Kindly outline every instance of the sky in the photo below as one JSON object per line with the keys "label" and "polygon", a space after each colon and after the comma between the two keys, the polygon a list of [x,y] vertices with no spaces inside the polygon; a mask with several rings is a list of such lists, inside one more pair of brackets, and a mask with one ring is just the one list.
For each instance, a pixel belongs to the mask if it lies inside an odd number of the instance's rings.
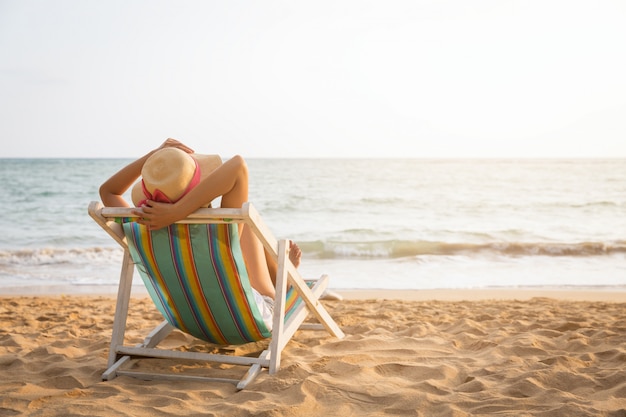
{"label": "sky", "polygon": [[248,1],[76,0],[0,0],[0,157],[136,157],[152,149],[169,137],[177,138],[199,152],[252,157],[488,157],[626,157],[626,1],[384,0],[252,0]]}

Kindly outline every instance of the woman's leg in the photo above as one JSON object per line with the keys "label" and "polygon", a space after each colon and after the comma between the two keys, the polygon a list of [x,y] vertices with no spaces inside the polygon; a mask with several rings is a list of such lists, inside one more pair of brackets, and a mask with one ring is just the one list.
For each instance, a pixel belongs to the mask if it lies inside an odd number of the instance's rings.
{"label": "woman's leg", "polygon": [[[241,225],[240,230],[240,242],[251,286],[261,294],[274,298],[275,296],[275,289],[272,277],[262,244],[247,225]],[[221,197],[221,207],[230,208],[240,208],[244,203],[248,201],[248,172],[247,165],[242,157],[237,156],[226,162],[228,165],[228,172],[233,182],[229,182],[228,190]]]}
{"label": "woman's leg", "polygon": [[270,275],[263,245],[246,224],[241,233],[240,241],[248,274],[252,287],[257,290],[260,294],[274,298],[275,294],[274,278]]}

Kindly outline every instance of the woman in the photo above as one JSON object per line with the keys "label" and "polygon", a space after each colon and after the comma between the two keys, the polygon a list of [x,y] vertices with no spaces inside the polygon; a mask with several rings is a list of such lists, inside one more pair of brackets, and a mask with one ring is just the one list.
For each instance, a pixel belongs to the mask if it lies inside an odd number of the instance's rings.
{"label": "woman", "polygon": [[[191,157],[193,150],[175,139],[169,138],[159,147],[123,168],[101,185],[99,192],[104,205],[114,207],[130,207],[122,196],[137,180],[144,169],[144,178],[141,183],[145,197],[132,212],[140,217],[138,222],[153,230],[160,229],[186,217],[200,207],[207,206],[216,198],[221,196],[221,208],[240,208],[248,199],[248,168],[242,156],[235,156],[209,172],[199,173],[200,168],[198,162]],[[276,263],[266,253],[261,243],[248,226],[240,225],[239,229],[241,248],[252,288],[256,291],[255,296],[265,318],[269,312],[270,322],[275,290]],[[169,190],[170,196],[162,189],[151,188],[146,182],[146,171],[158,164],[155,161],[174,149],[179,150],[175,153],[182,154],[181,160],[189,159],[196,169],[191,171],[192,180],[188,180],[177,192]],[[178,179],[185,175],[181,167],[174,168],[175,163],[170,159],[167,164],[163,164],[164,170]],[[292,242],[290,246],[289,257],[293,264],[298,268],[302,251]]]}

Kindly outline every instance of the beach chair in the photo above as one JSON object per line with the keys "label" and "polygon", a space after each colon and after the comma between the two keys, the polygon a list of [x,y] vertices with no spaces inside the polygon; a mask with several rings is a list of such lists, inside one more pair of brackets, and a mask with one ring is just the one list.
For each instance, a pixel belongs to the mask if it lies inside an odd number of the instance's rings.
{"label": "beach chair", "polygon": [[[343,338],[344,334],[319,300],[328,285],[328,275],[313,281],[305,281],[288,258],[288,241],[275,239],[251,204],[246,202],[241,209],[199,209],[186,219],[161,230],[151,231],[133,220],[132,208],[108,208],[97,202],[92,202],[88,209],[90,215],[124,250],[107,371],[102,376],[104,380],[110,380],[121,374],[146,379],[186,379],[234,382],[241,390],[266,367],[271,375],[279,370],[282,350],[298,329],[325,330],[337,338]],[[246,223],[258,237],[267,251],[278,263],[275,306],[271,332],[265,325],[253,297],[239,243],[238,223]],[[151,298],[165,320],[148,334],[143,342],[135,346],[124,345],[133,273],[136,266]],[[248,370],[241,379],[134,370],[132,365],[140,358],[152,358],[215,362],[230,371],[238,366],[245,366]],[[174,328],[212,344],[223,346],[239,345],[269,339],[269,346],[256,357],[226,353],[210,353],[162,349],[157,347]],[[316,323],[303,323],[310,313],[315,317]],[[205,371],[211,374],[221,370],[214,367]]]}

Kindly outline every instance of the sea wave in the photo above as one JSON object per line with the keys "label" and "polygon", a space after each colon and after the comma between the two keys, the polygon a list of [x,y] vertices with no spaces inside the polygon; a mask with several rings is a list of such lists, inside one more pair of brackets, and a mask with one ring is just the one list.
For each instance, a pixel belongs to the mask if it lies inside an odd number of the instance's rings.
{"label": "sea wave", "polygon": [[[605,256],[626,254],[626,241],[602,242],[561,243],[505,242],[481,243],[387,240],[385,240],[368,242],[322,241],[297,242],[306,256],[321,259],[393,259],[409,257],[430,256],[481,256],[530,257],[534,256],[573,257]],[[24,267],[79,265],[119,265],[123,251],[118,247],[91,247],[89,248],[50,248],[7,250],[0,250],[0,270]]]}
{"label": "sea wave", "polygon": [[93,247],[89,248],[50,248],[7,250],[0,250],[0,267],[33,266],[48,266],[72,264],[82,263],[86,264],[95,262],[97,263],[118,262],[122,252],[121,248],[109,247]]}
{"label": "sea wave", "polygon": [[503,242],[479,243],[419,241],[389,240],[385,241],[359,242],[328,241],[297,242],[305,253],[309,252],[320,258],[327,259],[354,258],[395,258],[412,257],[428,255],[452,256],[459,255],[470,256],[474,255],[515,257],[522,256],[567,256],[572,257],[603,256],[619,254],[626,254],[626,241],[561,243],[555,242]]}

